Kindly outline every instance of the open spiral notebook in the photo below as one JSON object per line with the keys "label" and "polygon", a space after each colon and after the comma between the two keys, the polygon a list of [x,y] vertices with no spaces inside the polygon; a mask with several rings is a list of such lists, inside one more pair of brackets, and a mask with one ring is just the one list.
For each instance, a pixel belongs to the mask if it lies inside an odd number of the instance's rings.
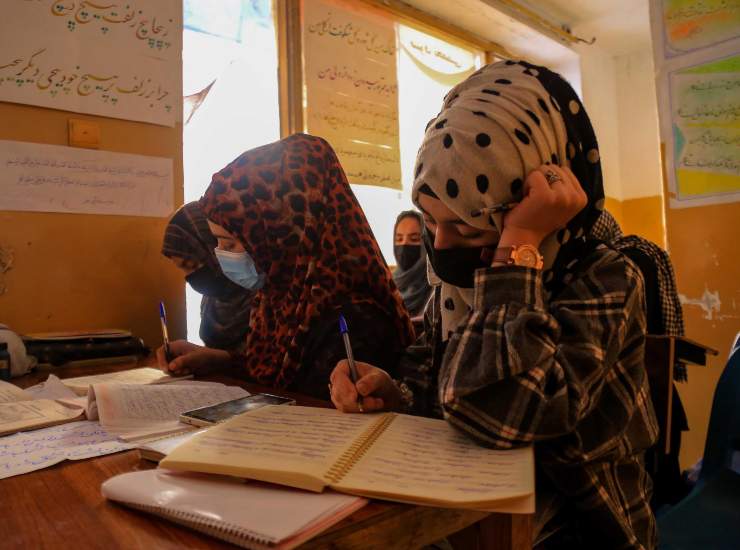
{"label": "open spiral notebook", "polygon": [[312,538],[362,507],[367,503],[366,499],[329,492],[319,494],[256,482],[246,482],[232,477],[181,473],[158,469],[126,473],[107,480],[101,487],[103,496],[126,506],[153,514],[244,548],[256,550],[289,550]]}
{"label": "open spiral notebook", "polygon": [[532,447],[509,450],[495,450],[482,447],[444,421],[393,413],[373,414],[345,414],[336,410],[295,406],[268,406],[233,418],[192,437],[167,454],[159,465],[172,470],[219,474],[258,480],[319,492],[329,488],[342,493],[422,505],[515,513],[532,513],[534,509],[534,460]]}

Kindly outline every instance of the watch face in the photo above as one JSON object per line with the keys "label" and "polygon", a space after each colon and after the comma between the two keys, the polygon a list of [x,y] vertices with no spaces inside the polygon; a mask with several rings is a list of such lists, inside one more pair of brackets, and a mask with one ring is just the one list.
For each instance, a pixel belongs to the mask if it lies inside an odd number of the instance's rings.
{"label": "watch face", "polygon": [[522,247],[517,250],[516,264],[521,266],[530,267],[535,267],[538,262],[538,256],[536,251],[529,247]]}

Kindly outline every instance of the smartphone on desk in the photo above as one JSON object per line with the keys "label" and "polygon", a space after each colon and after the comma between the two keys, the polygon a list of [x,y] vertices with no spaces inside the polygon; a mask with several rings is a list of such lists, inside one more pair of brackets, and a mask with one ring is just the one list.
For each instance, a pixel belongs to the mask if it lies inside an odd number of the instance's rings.
{"label": "smartphone on desk", "polygon": [[182,413],[179,418],[181,422],[197,426],[210,426],[224,421],[234,416],[268,405],[291,405],[295,404],[295,400],[271,394],[260,393],[210,406],[200,408]]}

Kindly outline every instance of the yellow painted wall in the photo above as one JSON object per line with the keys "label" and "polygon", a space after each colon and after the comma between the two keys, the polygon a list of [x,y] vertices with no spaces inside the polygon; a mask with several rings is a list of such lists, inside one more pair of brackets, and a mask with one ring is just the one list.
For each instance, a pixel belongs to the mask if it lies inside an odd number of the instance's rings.
{"label": "yellow painted wall", "polygon": [[737,252],[737,244],[740,240],[740,203],[679,209],[664,207],[661,195],[621,201],[607,196],[606,207],[615,217],[626,234],[636,234],[647,238],[668,249],[674,266],[679,293],[690,302],[683,305],[686,335],[690,338],[720,351],[719,357],[710,357],[708,367],[689,366],[689,382],[677,385],[687,413],[690,430],[682,435],[681,466],[687,468],[696,462],[703,454],[713,394],[727,357],[729,347],[740,329],[740,256]]}
{"label": "yellow painted wall", "polygon": [[633,234],[641,236],[665,248],[665,241],[663,215],[663,196],[659,196],[641,197],[622,201],[623,231],[627,234]]}
{"label": "yellow painted wall", "polygon": [[[0,211],[0,247],[12,255],[12,267],[4,276],[5,293],[0,294],[0,321],[22,333],[111,327],[130,329],[152,347],[162,344],[158,316],[158,303],[161,298],[167,304],[171,337],[185,337],[184,281],[181,274],[159,254],[166,218]],[[180,124],[173,128],[21,105],[0,102],[0,139],[62,145],[67,145],[67,122],[69,118],[83,118],[101,125],[101,150],[174,158],[174,202],[181,205],[183,199],[182,154],[182,129]]]}
{"label": "yellow painted wall", "polygon": [[644,197],[622,200],[611,197],[606,198],[605,207],[615,218],[619,223],[625,235],[639,235],[665,248],[665,227],[663,217],[663,196]]}
{"label": "yellow painted wall", "polygon": [[684,434],[681,455],[682,466],[687,467],[702,457],[714,390],[725,363],[730,346],[740,328],[740,256],[737,251],[740,240],[740,202],[726,204],[680,209],[666,208],[668,242],[676,272],[679,292],[691,301],[701,301],[704,305],[687,304],[683,306],[687,336],[720,351],[719,356],[710,358],[708,368],[689,366],[689,383],[677,385],[687,412],[690,431]]}

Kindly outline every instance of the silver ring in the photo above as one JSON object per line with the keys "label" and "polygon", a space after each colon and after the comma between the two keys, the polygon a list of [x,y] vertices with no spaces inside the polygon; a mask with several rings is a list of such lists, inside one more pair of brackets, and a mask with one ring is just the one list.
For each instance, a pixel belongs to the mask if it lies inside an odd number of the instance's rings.
{"label": "silver ring", "polygon": [[558,181],[562,181],[562,179],[560,175],[554,171],[550,169],[544,173],[547,183],[551,185],[556,182]]}

